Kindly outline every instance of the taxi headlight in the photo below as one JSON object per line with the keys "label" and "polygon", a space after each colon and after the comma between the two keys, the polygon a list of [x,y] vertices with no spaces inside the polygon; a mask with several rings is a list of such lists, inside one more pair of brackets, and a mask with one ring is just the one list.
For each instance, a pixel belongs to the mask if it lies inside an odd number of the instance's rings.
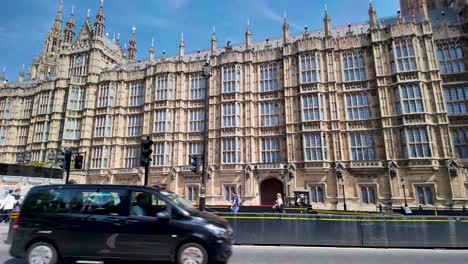
{"label": "taxi headlight", "polygon": [[224,237],[226,236],[226,232],[227,230],[221,227],[213,225],[214,224],[209,224],[205,227],[209,230],[216,236],[219,237]]}

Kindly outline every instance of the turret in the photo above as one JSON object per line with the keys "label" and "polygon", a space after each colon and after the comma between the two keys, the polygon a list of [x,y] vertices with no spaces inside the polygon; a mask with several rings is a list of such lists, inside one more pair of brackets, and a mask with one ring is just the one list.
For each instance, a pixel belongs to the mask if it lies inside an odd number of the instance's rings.
{"label": "turret", "polygon": [[128,55],[128,59],[131,61],[136,60],[137,45],[136,40],[136,36],[135,34],[136,30],[135,26],[133,26],[132,31],[132,36],[129,42]]}
{"label": "turret", "polygon": [[368,12],[369,18],[370,27],[371,29],[375,29],[379,27],[375,9],[373,5],[372,0],[370,0],[369,8]]}
{"label": "turret", "polygon": [[62,29],[62,18],[63,4],[63,0],[60,0],[60,2],[59,9],[58,9],[54,24],[53,30],[56,31],[61,31]]}
{"label": "turret", "polygon": [[25,65],[23,63],[23,66],[21,72],[20,72],[18,81],[19,83],[23,83],[25,74],[24,69]]}
{"label": "turret", "polygon": [[419,0],[419,10],[421,21],[428,21],[429,19],[428,15],[428,11],[427,7],[426,0]]}
{"label": "turret", "polygon": [[283,42],[285,46],[288,42],[289,34],[289,25],[287,21],[286,14],[285,12],[284,16],[283,27]]}
{"label": "turret", "polygon": [[150,58],[149,57],[150,61],[150,62],[154,62],[155,49],[154,46],[154,38],[152,38],[151,45],[149,52]]}
{"label": "turret", "polygon": [[74,16],[74,9],[72,6],[72,10],[69,19],[67,20],[66,27],[64,33],[65,33],[65,37],[64,42],[68,44],[72,44],[75,34],[75,25],[76,27]]}
{"label": "turret", "polygon": [[183,60],[185,51],[184,36],[182,31],[181,36],[181,38],[179,46],[179,60]]}
{"label": "turret", "polygon": [[217,40],[215,31],[215,27],[213,27],[213,31],[211,39],[211,55],[214,56],[216,55],[217,44]]}
{"label": "turret", "polygon": [[248,51],[251,47],[251,38],[250,23],[248,19],[247,24],[245,35],[245,42],[246,48]]}
{"label": "turret", "polygon": [[325,37],[331,37],[332,34],[331,29],[331,20],[329,14],[328,16],[328,11],[326,7],[325,8],[324,25],[325,33]]}
{"label": "turret", "polygon": [[94,36],[99,37],[103,37],[103,36],[105,29],[105,18],[103,6],[104,2],[104,0],[101,0],[101,5],[96,15],[94,27]]}
{"label": "turret", "polygon": [[27,80],[31,80],[32,76],[31,68],[32,67],[28,66],[27,77],[26,75]]}

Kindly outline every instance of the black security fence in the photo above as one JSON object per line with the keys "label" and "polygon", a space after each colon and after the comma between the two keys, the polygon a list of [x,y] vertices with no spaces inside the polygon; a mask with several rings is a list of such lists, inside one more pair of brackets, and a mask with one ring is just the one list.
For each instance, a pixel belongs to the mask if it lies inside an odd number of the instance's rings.
{"label": "black security fence", "polygon": [[0,163],[0,175],[9,176],[22,176],[27,177],[50,178],[59,179],[63,178],[63,171],[60,169],[56,169],[40,167],[27,166],[23,165],[13,164],[8,164]]}
{"label": "black security fence", "polygon": [[234,228],[235,244],[270,245],[324,246],[367,247],[443,248],[468,248],[468,218],[438,217],[378,217],[315,215],[299,214],[254,214],[244,213],[235,215],[224,213],[217,214],[227,219]]}
{"label": "black security fence", "polygon": [[421,207],[410,207],[410,212],[408,212],[402,207],[396,207],[391,210],[395,213],[398,213],[404,215],[414,215],[435,216],[468,216],[468,211],[465,207],[461,208],[443,208],[429,207],[425,207],[419,206]]}

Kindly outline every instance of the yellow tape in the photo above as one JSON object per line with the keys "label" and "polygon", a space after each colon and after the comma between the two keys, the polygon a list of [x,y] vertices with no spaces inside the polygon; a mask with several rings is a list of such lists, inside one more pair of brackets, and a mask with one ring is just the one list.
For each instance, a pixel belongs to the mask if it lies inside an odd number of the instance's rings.
{"label": "yellow tape", "polygon": [[[291,217],[269,216],[222,216],[223,218],[228,219],[252,219],[275,220],[294,220],[317,221],[326,221],[349,222],[405,222],[450,222],[453,220],[443,219],[366,219],[344,218],[319,218],[315,217],[311,218],[295,217]],[[460,222],[468,223],[468,220],[463,220]]]}

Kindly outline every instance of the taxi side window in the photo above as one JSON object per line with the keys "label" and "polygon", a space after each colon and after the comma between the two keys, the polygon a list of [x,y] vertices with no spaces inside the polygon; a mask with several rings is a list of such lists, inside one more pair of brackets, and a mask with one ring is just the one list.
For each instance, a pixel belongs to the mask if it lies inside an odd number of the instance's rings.
{"label": "taxi side window", "polygon": [[153,194],[148,192],[134,191],[131,196],[130,215],[137,216],[146,216],[155,217],[157,213],[167,210],[167,206],[166,202],[162,200],[157,196]]}
{"label": "taxi side window", "polygon": [[89,214],[109,215],[118,216],[123,216],[127,215],[127,210],[124,203],[127,191],[123,190],[103,189],[98,190],[78,190],[73,200],[72,205],[72,213]]}
{"label": "taxi side window", "polygon": [[24,204],[22,210],[33,213],[69,213],[71,206],[71,201],[73,196],[74,190],[68,189],[51,189],[47,190],[41,190],[30,194]]}

